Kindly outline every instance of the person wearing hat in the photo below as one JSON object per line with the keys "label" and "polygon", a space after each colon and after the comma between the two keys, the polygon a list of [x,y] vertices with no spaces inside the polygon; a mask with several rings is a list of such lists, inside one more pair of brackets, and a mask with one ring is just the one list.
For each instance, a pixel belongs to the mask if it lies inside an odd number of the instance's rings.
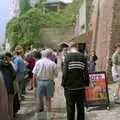
{"label": "person wearing hat", "polygon": [[24,61],[22,57],[23,49],[21,46],[16,46],[15,51],[15,57],[14,62],[16,70],[16,80],[18,84],[18,89],[19,93],[18,91],[19,95],[19,100],[22,100],[23,96],[21,95],[25,93],[25,83],[24,79],[25,65]]}
{"label": "person wearing hat", "polygon": [[63,68],[62,85],[64,89],[64,94],[66,99],[67,115],[67,120],[75,120],[75,104],[77,108],[77,120],[85,120],[84,102],[85,94],[85,87],[88,86],[89,86],[89,77],[87,67],[87,60],[84,54],[83,53],[78,51],[78,44],[74,43],[70,43],[69,52],[65,57]]}

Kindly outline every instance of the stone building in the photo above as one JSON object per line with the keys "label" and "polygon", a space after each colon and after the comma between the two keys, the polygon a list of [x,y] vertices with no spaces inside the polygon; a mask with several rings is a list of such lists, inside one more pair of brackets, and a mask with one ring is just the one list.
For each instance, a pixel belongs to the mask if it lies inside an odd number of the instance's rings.
{"label": "stone building", "polygon": [[[113,53],[115,50],[115,46],[118,44],[120,44],[120,9],[120,0],[83,0],[83,3],[81,7],[80,8],[79,13],[77,17],[77,20],[75,30],[75,36],[78,36],[73,39],[74,40],[80,41],[86,41],[82,39],[88,38],[87,39],[87,41],[90,49],[89,53],[90,52],[94,50],[96,53],[98,57],[97,64],[97,71],[106,71],[107,73],[107,75],[111,75],[111,57]],[[90,35],[91,36],[87,37],[88,34],[86,33],[90,33]],[[92,39],[91,37],[92,35]]]}
{"label": "stone building", "polygon": [[69,4],[65,2],[60,0],[48,0],[42,4],[44,4],[44,7],[45,11],[54,11],[59,12],[60,10],[65,8],[65,7]]}
{"label": "stone building", "polygon": [[120,0],[94,0],[94,11],[92,15],[92,19],[91,21],[93,32],[92,45],[91,49],[95,50],[98,57],[97,65],[97,69],[100,71],[105,71],[109,74],[110,73],[111,65],[111,57],[115,49],[115,46],[120,43],[120,9]]}
{"label": "stone building", "polygon": [[79,11],[78,9],[78,13],[76,17],[76,23],[74,32],[74,36],[71,41],[79,42],[80,43],[84,43],[82,42],[86,43],[86,45],[89,52],[90,50],[91,42],[92,38],[92,34],[91,23],[90,24],[92,9],[92,4],[93,0],[83,0],[82,4],[81,5]]}
{"label": "stone building", "polygon": [[10,10],[10,16],[11,18],[19,15],[19,9],[20,11],[19,4],[19,0],[10,0],[10,8],[9,6]]}
{"label": "stone building", "polygon": [[90,28],[90,24],[89,23],[91,22],[89,22],[91,18],[91,11],[92,1],[94,0],[83,0],[82,4],[78,12],[78,15],[76,17],[77,21],[76,19],[75,33],[75,36],[79,36],[86,33],[87,31],[88,33],[91,29]]}

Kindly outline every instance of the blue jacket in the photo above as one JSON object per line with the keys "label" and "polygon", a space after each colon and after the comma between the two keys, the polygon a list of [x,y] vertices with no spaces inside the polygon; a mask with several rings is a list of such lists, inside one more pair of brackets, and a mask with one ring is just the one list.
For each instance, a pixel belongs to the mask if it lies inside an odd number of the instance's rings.
{"label": "blue jacket", "polygon": [[21,73],[25,72],[25,65],[24,61],[21,56],[16,56],[14,60],[14,62],[16,70],[17,73]]}

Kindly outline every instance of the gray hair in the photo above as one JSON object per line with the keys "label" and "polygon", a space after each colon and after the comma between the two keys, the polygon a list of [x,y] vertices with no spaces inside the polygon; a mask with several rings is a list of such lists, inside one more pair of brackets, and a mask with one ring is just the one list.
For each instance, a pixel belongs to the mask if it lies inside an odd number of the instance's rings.
{"label": "gray hair", "polygon": [[44,52],[44,57],[47,57],[53,54],[53,50],[51,49],[45,49]]}
{"label": "gray hair", "polygon": [[45,52],[45,50],[42,50],[41,53],[42,58],[46,57]]}

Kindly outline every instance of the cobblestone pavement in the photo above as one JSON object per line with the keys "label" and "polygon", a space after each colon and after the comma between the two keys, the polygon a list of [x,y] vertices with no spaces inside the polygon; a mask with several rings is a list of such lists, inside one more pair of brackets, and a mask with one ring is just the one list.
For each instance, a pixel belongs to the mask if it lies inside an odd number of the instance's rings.
{"label": "cobblestone pavement", "polygon": [[[53,110],[52,115],[53,116],[52,120],[66,120],[65,102],[65,101],[63,93],[63,89],[60,84],[61,82],[61,73],[59,73],[59,75],[57,79],[55,81],[56,85],[55,86],[55,93],[54,97],[52,101],[53,102],[52,109],[53,107],[52,112]],[[105,109],[101,108],[92,108],[90,112],[86,112],[86,120],[120,120],[120,104],[115,104],[111,101],[113,101],[112,96],[110,96],[111,106],[110,110],[109,111]],[[33,91],[29,92],[27,90],[27,93],[25,97],[25,99],[21,104],[21,109],[18,113],[17,120],[35,120],[35,102],[33,94]],[[110,95],[112,95],[114,90],[116,86],[114,85],[110,85],[109,87],[109,91]],[[39,116],[42,116],[42,114],[41,112]],[[42,118],[42,119],[39,120],[47,120]]]}

